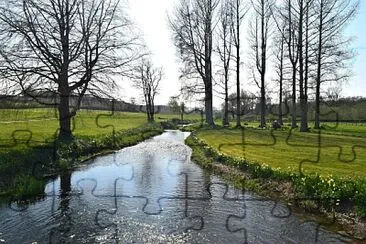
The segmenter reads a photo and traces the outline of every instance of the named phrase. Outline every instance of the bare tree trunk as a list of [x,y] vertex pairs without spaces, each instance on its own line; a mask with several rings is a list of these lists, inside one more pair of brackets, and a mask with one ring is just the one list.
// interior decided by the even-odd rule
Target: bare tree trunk
[[[72,138],[71,122],[70,103],[69,105],[70,99],[70,94],[68,82],[68,68],[67,64],[63,64],[63,70],[59,78],[59,86],[58,90],[59,94],[59,99],[60,99],[58,107],[59,115],[59,124],[60,128],[59,135],[59,139],[64,140],[71,140]],[[68,55],[65,50],[64,53],[64,58],[68,59]]]
[[223,2],[221,7],[220,14],[220,20],[221,28],[220,32],[222,47],[218,46],[218,50],[220,57],[223,64],[224,78],[224,95],[225,93],[224,107],[223,126],[229,126],[229,110],[228,112],[229,107],[228,102],[229,104],[229,96],[228,91],[230,67],[232,47],[232,32],[231,26],[233,20],[231,10],[232,12],[232,6],[228,2]]
[[296,103],[296,66],[291,68],[293,69],[292,71],[293,75],[292,73],[292,121],[291,128],[293,129],[297,127],[296,116],[297,118]]
[[212,90],[212,83],[208,82],[207,82],[205,86],[205,109],[206,123],[211,126],[214,125],[213,115],[213,111]]
[[305,103],[303,108],[304,110],[307,127],[308,127],[308,90],[309,70],[309,44],[310,46],[309,39],[309,27],[310,29],[309,20],[310,2],[308,1],[306,1],[306,14],[305,19],[306,17],[305,26],[306,24],[305,37],[305,68],[304,87],[304,95]]
[[280,125],[283,125],[283,112],[282,108],[283,100],[283,78],[280,78],[280,84],[279,101],[279,112],[278,121]]
[[210,0],[208,6],[210,6],[208,10],[205,26],[205,80],[205,107],[206,123],[211,126],[214,125],[213,115],[212,86],[212,50],[213,46],[212,41],[212,10],[211,8],[212,4],[211,0]]
[[[266,128],[266,87],[265,78],[266,80],[267,52],[268,32],[271,27],[270,26],[272,15],[271,8],[275,1],[269,0],[258,0],[252,2],[255,13],[255,28],[252,27],[252,37],[254,40],[252,47],[255,56],[254,61],[256,69],[260,76],[260,81],[257,80],[253,71],[253,78],[255,82],[260,90],[260,121],[259,128]],[[257,24],[260,23],[260,25]]]
[[280,61],[279,72],[279,86],[280,84],[279,93],[279,116],[278,121],[280,125],[283,125],[283,112],[282,108],[283,98],[283,78],[284,74],[283,70],[284,62],[284,37],[281,37],[280,50],[280,58],[279,63]]
[[297,123],[296,118],[297,118],[296,91],[296,74],[297,70],[298,54],[297,42],[295,38],[295,30],[294,26],[295,26],[292,19],[292,9],[293,7],[291,3],[291,0],[288,0],[288,4],[287,8],[288,14],[288,27],[289,25],[288,31],[289,29],[288,37],[289,37],[288,41],[288,45],[289,57],[291,62],[292,68],[292,111],[291,128],[293,129],[297,127]]
[[236,117],[236,127],[241,127],[241,115],[240,92],[240,29],[240,12],[239,7],[240,9],[240,4],[238,0],[236,2],[236,89]]
[[236,85],[237,90],[236,91],[236,127],[241,127],[241,114],[240,93],[240,59],[239,48],[237,48],[237,55],[236,66],[237,64],[236,74],[237,78]]
[[151,121],[149,122],[154,122],[155,120],[154,121],[155,117],[154,119],[155,112],[155,108],[154,97],[151,93],[150,96],[150,107],[151,107],[150,111],[151,115],[150,117]]
[[265,119],[266,111],[266,96],[265,85],[266,65],[266,54],[267,44],[266,46],[267,40],[267,36],[268,26],[265,26],[265,5],[264,0],[262,0],[261,3],[261,9],[262,13],[261,18],[261,57],[261,73],[260,71],[261,79],[261,112],[260,127],[265,129],[266,125],[266,117]]
[[71,120],[70,108],[69,103],[69,95],[67,94],[62,94],[61,92],[60,97],[60,101],[58,106],[59,118],[59,127],[60,125],[59,139],[64,140],[68,140],[72,139]]
[[321,74],[322,50],[323,42],[322,38],[323,30],[323,0],[320,0],[320,4],[319,33],[318,47],[317,64],[316,88],[315,111],[315,121],[314,128],[316,129],[320,129],[320,94]]
[[[228,110],[228,99],[229,101],[228,94],[228,75],[229,74],[225,74],[225,96],[224,113],[223,126],[227,126],[229,125]],[[226,71],[224,72],[226,73]]]
[[303,132],[307,132],[308,130],[307,112],[306,109],[306,98],[304,88],[304,67],[303,46],[303,31],[304,9],[304,5],[303,0],[300,0],[299,5],[299,20],[298,39],[299,37],[298,43],[299,65],[299,83],[300,103],[301,123],[300,127],[300,131]]

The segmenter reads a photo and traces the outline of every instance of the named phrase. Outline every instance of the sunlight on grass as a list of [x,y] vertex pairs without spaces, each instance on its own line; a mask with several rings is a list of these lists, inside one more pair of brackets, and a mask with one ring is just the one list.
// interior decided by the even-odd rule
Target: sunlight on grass
[[[322,134],[320,140],[321,145],[318,159],[318,134],[314,133],[303,133],[295,132],[291,134],[287,131],[275,131],[254,129],[247,128],[243,132],[235,129],[205,130],[199,132],[198,136],[211,146],[229,155],[237,157],[241,157],[261,163],[267,164],[274,168],[280,168],[286,171],[299,172],[300,164],[304,173],[318,173],[322,175],[331,175],[348,178],[357,177],[366,177],[366,139],[357,137],[334,135]],[[353,146],[355,150],[355,155],[352,151]]]
[[[57,109],[38,109],[0,109],[0,150],[5,151],[12,148],[24,146],[25,144],[32,147],[46,143],[56,137],[59,126]],[[73,121],[72,126],[73,134],[78,137],[102,135],[122,130],[138,127],[146,122],[146,114],[142,113],[118,112],[103,111],[81,110],[77,114]],[[160,121],[173,118],[178,118],[180,115],[168,114],[156,114],[156,121]],[[200,115],[186,115],[184,119],[200,119]]]

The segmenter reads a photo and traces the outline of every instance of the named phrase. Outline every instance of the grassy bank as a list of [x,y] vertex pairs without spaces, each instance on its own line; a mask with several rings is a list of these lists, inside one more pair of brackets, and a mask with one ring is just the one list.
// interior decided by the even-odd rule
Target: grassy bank
[[[48,144],[56,138],[59,126],[58,121],[58,115],[57,110],[48,108],[38,108],[36,109],[0,109],[0,152],[7,152],[14,149],[34,147]],[[142,113],[116,112],[113,114],[109,111],[80,110],[73,120],[72,130],[74,135],[79,138],[94,136],[100,136],[117,131],[135,128],[143,125],[146,121],[146,114]],[[156,121],[158,122],[180,117],[178,115],[170,114],[156,114]],[[199,115],[187,115],[185,119],[200,119]]]
[[343,227],[337,227],[339,232],[340,231],[354,238],[361,239],[366,238],[366,231],[364,228],[364,224],[366,216],[366,179],[343,179],[335,177],[316,174],[301,175],[294,172],[286,171],[243,158],[231,156],[221,152],[209,145],[198,137],[201,132],[192,134],[186,140],[186,144],[192,148],[192,160],[201,166],[219,175],[224,179],[232,183],[238,187],[255,192],[277,199],[282,199],[302,211],[309,212],[317,214],[322,213],[334,220],[337,219],[337,223],[341,223]]
[[[17,198],[23,198],[36,195],[43,192],[45,182],[47,178],[56,175],[61,171],[69,170],[77,166],[81,161],[98,154],[110,152],[125,147],[130,146],[163,132],[162,126],[170,126],[166,121],[180,117],[174,114],[156,114],[156,124],[146,124],[146,114],[142,113],[118,112],[86,110],[79,111],[73,120],[72,128],[75,139],[71,144],[60,143],[56,140],[59,126],[57,109],[47,108],[30,108],[28,109],[0,109],[0,194]],[[192,114],[184,117],[189,120],[200,120],[200,115]]]
[[[258,130],[252,129],[244,130],[245,144],[242,143],[242,131],[238,129],[230,129],[216,128],[214,129],[202,129],[196,132],[187,140],[187,144],[193,148],[192,159],[204,167],[217,170],[221,167],[216,162],[235,168],[244,173],[235,179],[237,184],[244,185],[248,188],[255,191],[265,188],[273,188],[267,183],[276,181],[275,185],[285,185],[288,189],[283,191],[284,197],[303,205],[307,208],[319,208],[332,212],[346,212],[355,213],[361,218],[366,218],[366,174],[364,167],[366,158],[362,150],[356,151],[361,154],[351,163],[340,162],[336,154],[336,149],[329,147],[325,147],[321,154],[319,162],[315,163],[308,162],[303,164],[305,171],[299,172],[299,161],[307,158],[315,160],[316,148],[301,146],[295,147],[284,141],[288,131],[277,131],[272,133],[268,130]],[[351,138],[328,135],[323,138],[324,143],[338,142],[346,147],[360,138]],[[293,143],[310,145],[315,134],[309,133],[303,134],[295,133]]]
[[107,111],[80,111],[74,119],[73,132],[75,139],[70,145],[57,142],[58,114],[54,109],[44,108],[36,109],[22,109],[18,110],[8,109],[0,109],[0,194],[17,198],[22,198],[37,195],[42,192],[47,178],[56,175],[61,171],[69,170],[77,166],[79,162],[97,154],[108,152],[135,144],[163,132],[163,128],[159,122],[169,120],[177,115],[157,115],[157,124],[146,124],[146,115],[142,113],[134,113],[116,112],[112,114]]
[[323,176],[327,176],[331,175],[340,178],[366,178],[366,138],[351,136],[322,134],[312,133],[301,133],[296,131],[282,130],[272,131],[252,128],[238,129],[232,129],[218,128],[213,130],[208,129],[199,131],[198,136],[209,145],[220,152],[236,157],[240,157],[250,161],[255,161],[273,168],[277,168],[283,171],[291,173],[299,173],[301,165],[301,171],[307,174],[317,173]]
[[68,171],[78,166],[80,162],[99,154],[113,151],[125,147],[134,145],[151,137],[162,133],[163,129],[159,122],[152,124],[143,124],[136,128],[121,130],[115,133],[109,133],[105,135],[76,137],[73,142],[68,144],[58,143],[57,141],[32,148],[27,148],[19,147],[0,154],[0,196],[10,196],[14,198],[20,199],[38,195],[43,192],[46,181],[51,177],[58,175],[61,171]]

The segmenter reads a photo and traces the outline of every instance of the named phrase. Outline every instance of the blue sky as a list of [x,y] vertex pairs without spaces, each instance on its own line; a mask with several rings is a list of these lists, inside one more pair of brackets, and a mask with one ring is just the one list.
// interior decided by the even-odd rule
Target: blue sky
[[355,58],[353,69],[354,75],[350,80],[348,85],[345,87],[343,95],[356,96],[366,96],[366,35],[366,4],[365,0],[362,0],[358,13],[355,19],[351,23],[346,30],[346,34],[354,37],[355,39],[352,46],[354,47],[357,54]]

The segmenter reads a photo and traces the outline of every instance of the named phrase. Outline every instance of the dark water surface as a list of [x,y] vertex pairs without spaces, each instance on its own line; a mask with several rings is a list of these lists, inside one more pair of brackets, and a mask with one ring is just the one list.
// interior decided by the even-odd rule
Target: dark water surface
[[34,203],[22,206],[14,203],[0,208],[0,243],[177,243],[337,243],[346,241],[339,236],[318,228],[316,224],[302,220],[291,213],[285,204],[276,202],[270,199],[239,191],[225,184],[217,177],[206,172],[190,161],[191,149],[184,145],[184,138],[189,134],[177,131],[168,131],[163,134],[133,147],[123,149],[111,155],[97,158],[87,167],[61,177],[45,186],[46,197]]

